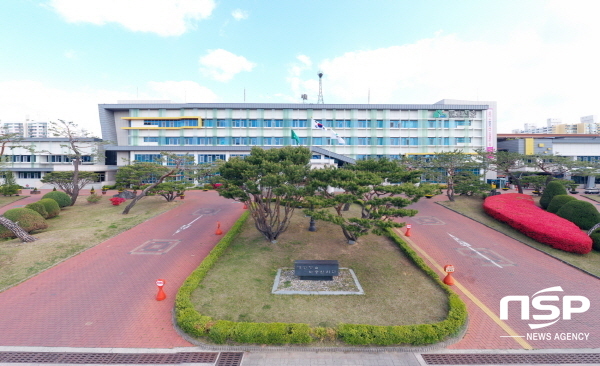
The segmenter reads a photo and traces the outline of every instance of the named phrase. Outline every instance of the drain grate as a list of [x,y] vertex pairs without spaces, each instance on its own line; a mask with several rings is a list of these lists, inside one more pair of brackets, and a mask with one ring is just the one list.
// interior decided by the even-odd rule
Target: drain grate
[[236,366],[240,365],[243,357],[243,352],[221,352],[220,356],[215,366]]
[[597,365],[600,364],[600,353],[554,353],[550,354],[422,354],[423,358],[428,365],[487,365],[510,364],[593,364]]
[[[179,364],[184,363],[188,364],[199,363],[215,363],[220,352],[186,352],[170,354],[150,353],[76,353],[40,352],[0,352],[0,363],[19,363],[42,364],[46,363],[61,364],[153,364],[157,365],[166,364]],[[216,365],[221,366],[239,366],[243,355],[242,351],[229,353],[223,352]],[[221,359],[226,360],[221,364]]]

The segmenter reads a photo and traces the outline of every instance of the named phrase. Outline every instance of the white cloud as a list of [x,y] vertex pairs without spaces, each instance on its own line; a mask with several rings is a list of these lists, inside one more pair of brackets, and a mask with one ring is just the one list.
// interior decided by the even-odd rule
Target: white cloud
[[[600,77],[589,41],[596,36],[577,37],[569,42],[549,41],[541,28],[521,27],[510,36],[506,42],[497,44],[480,41],[467,41],[456,35],[445,35],[441,31],[437,36],[412,43],[371,50],[349,52],[334,58],[323,60],[319,66],[324,71],[323,82],[324,99],[328,103],[367,103],[369,94],[371,103],[434,103],[442,99],[489,100],[498,102],[498,132],[510,132],[528,122],[542,124],[550,117],[562,118],[566,122],[576,123],[582,115],[598,114],[596,85],[600,84]],[[294,95],[307,92],[315,100],[318,90],[318,77],[300,64],[291,66],[287,80]],[[576,35],[582,35],[569,28]]]
[[70,23],[86,22],[101,25],[108,23],[118,23],[131,31],[156,33],[162,36],[178,36],[193,28],[196,21],[209,17],[216,6],[214,0],[88,0],[50,0],[50,5]]
[[232,13],[233,18],[236,20],[242,20],[247,19],[249,15],[248,12],[241,9],[235,9]]
[[244,71],[251,71],[256,65],[242,56],[238,56],[228,51],[221,49],[209,50],[207,55],[200,57],[199,62],[201,66],[200,71],[205,75],[218,81],[229,81],[237,74]]
[[212,91],[192,81],[170,81],[158,82],[150,81],[140,92],[134,91],[101,90],[97,89],[65,90],[51,87],[37,81],[27,80],[15,80],[11,81],[0,82],[0,118],[1,122],[30,120],[41,121],[54,121],[61,119],[73,122],[100,137],[100,130],[98,110],[98,104],[115,103],[119,100],[147,100],[166,99],[175,102],[214,102],[218,99]]

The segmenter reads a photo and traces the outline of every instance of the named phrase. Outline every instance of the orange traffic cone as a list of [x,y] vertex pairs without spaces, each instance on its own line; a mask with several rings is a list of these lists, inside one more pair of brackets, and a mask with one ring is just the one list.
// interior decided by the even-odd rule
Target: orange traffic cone
[[243,209],[247,209],[248,208],[246,203],[244,201],[244,204]]
[[405,233],[406,238],[407,237],[410,237],[411,236],[410,233],[411,225],[409,224],[405,226],[407,227],[407,229]]
[[164,285],[166,282],[166,281],[162,279],[158,279],[156,282],[156,283],[158,287],[158,293],[156,297],[156,300],[159,301],[166,299],[166,294],[163,289]]
[[217,229],[215,233],[217,235],[222,235],[223,233],[221,229],[220,228],[220,222],[217,222]]

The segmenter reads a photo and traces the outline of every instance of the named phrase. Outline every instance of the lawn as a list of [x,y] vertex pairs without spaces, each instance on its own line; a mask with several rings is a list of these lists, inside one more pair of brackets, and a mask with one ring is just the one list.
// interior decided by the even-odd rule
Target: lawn
[[[309,218],[305,217],[300,210],[296,210],[289,229],[274,243],[269,242],[255,229],[253,219],[248,220],[241,232],[213,267],[191,297],[200,313],[217,319],[248,322],[270,322],[303,323],[313,326],[334,327],[341,323],[381,325],[402,325],[438,322],[446,318],[448,311],[447,294],[402,254],[398,247],[386,237],[371,235],[360,238],[358,244],[348,245],[339,227],[329,223],[317,221],[317,232],[308,232]],[[293,268],[294,261],[307,259],[338,260],[340,265],[354,270],[366,295],[272,295],[271,291],[277,270],[281,268]],[[353,207],[354,214],[358,214],[358,207]]]
[[[74,206],[65,208],[61,211],[59,216],[48,220],[49,228],[39,232],[32,233],[38,240],[31,243],[23,243],[18,239],[0,239],[0,291],[17,284],[68,258],[100,243],[148,219],[175,207],[182,202],[167,203],[163,197],[146,197],[138,202],[129,215],[121,215],[125,205],[117,206],[112,206],[105,196],[98,204],[89,204],[84,197],[80,197]],[[16,197],[0,197],[0,206],[10,203],[10,199]]]
[[[600,252],[594,251],[584,255],[567,252],[549,247],[548,245],[542,244],[532,239],[504,223],[495,220],[484,212],[481,198],[468,197],[462,196],[455,196],[455,202],[445,201],[440,201],[439,204],[459,213],[498,231],[523,243],[539,250],[596,276],[600,276]],[[539,201],[539,197],[534,197],[535,200]]]

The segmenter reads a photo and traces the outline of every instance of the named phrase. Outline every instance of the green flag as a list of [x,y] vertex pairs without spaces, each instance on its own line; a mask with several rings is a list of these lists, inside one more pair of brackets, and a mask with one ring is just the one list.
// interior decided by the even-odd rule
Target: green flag
[[301,143],[299,138],[293,130],[291,132],[291,136],[292,140],[295,140],[299,146]]

